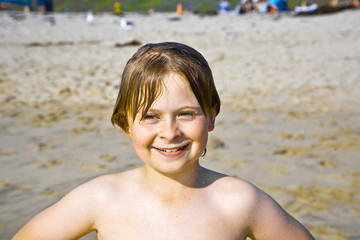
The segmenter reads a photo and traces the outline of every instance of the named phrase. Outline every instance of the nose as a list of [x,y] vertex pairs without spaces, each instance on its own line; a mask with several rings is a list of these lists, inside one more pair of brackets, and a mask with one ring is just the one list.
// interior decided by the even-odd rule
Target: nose
[[171,140],[175,139],[179,136],[181,135],[181,131],[177,122],[176,119],[168,119],[163,122],[159,132],[159,136],[164,139]]

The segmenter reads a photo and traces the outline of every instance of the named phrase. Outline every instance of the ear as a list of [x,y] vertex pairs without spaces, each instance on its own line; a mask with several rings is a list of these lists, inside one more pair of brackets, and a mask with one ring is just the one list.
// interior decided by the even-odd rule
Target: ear
[[128,127],[126,131],[127,136],[130,138],[132,138],[131,131],[130,127]]
[[132,138],[131,130],[133,122],[133,119],[130,114],[127,114],[127,124],[125,132],[128,137],[131,138]]
[[216,115],[217,115],[215,111],[211,111],[210,115],[209,116],[209,121],[208,130],[209,132],[213,131],[215,127],[215,123]]

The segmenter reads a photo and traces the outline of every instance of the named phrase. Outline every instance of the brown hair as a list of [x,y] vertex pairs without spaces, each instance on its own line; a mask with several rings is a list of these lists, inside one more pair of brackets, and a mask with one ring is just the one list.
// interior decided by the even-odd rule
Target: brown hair
[[125,132],[128,132],[128,113],[134,120],[137,112],[142,111],[142,115],[145,115],[155,100],[160,96],[164,78],[172,73],[178,74],[188,81],[192,90],[204,113],[207,117],[213,110],[218,114],[220,110],[220,100],[214,82],[211,70],[205,58],[196,50],[184,44],[173,42],[165,42],[156,44],[148,44],[140,48],[128,61],[123,72],[118,95],[111,119],[112,124],[120,126]]

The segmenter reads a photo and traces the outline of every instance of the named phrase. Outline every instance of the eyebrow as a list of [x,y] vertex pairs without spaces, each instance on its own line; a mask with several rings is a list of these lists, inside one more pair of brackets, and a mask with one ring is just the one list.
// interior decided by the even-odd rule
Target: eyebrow
[[[191,106],[185,105],[186,106],[182,106],[179,108],[175,110],[178,111],[184,110],[188,109],[195,110],[201,110],[202,112],[202,109],[200,105]],[[151,108],[147,111],[150,112],[162,112],[156,109]]]

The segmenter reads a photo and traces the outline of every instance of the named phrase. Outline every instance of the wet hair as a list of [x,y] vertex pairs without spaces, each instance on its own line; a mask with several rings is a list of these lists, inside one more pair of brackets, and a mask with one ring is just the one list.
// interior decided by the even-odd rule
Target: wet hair
[[160,96],[163,89],[163,80],[168,76],[173,73],[177,74],[185,80],[187,80],[206,117],[215,110],[216,116],[220,111],[220,100],[214,82],[211,69],[203,56],[196,50],[184,44],[173,42],[163,42],[165,43],[148,44],[141,47],[128,61],[124,69],[121,80],[117,99],[113,111],[111,119],[112,124],[121,127],[127,134],[129,126],[128,121],[130,116],[133,121],[137,113],[141,112],[143,117],[147,113],[153,103]]

